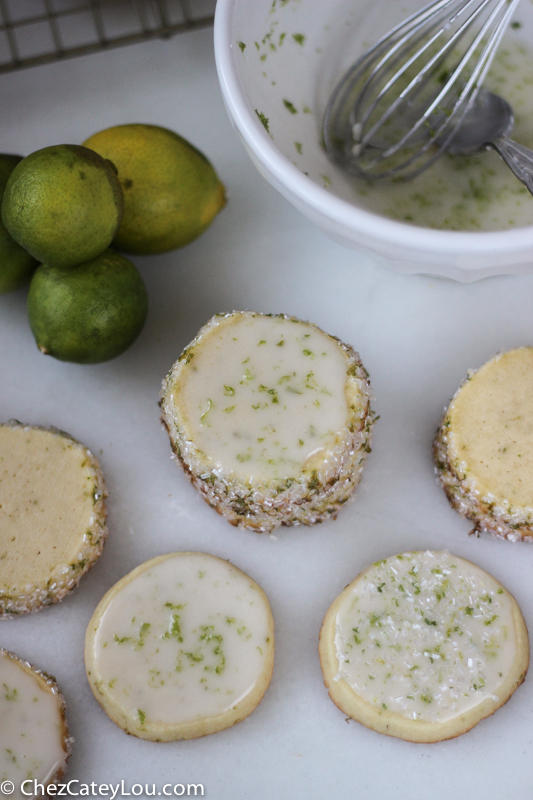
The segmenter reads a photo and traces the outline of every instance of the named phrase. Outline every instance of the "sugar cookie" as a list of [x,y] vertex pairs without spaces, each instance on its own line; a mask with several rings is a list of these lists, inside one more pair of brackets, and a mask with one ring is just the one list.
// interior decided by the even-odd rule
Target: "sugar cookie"
[[7,781],[14,784],[14,792],[8,796],[16,800],[34,796],[35,782],[46,787],[60,781],[66,770],[67,760],[70,754],[72,741],[69,736],[65,713],[65,701],[54,679],[6,650],[0,648],[0,783]]
[[363,571],[335,600],[326,614],[321,630],[319,651],[325,684],[334,703],[346,714],[378,732],[415,742],[435,742],[461,735],[503,705],[524,679],[529,662],[528,631],[516,601],[494,578],[472,563],[445,552],[426,551],[405,553],[382,560]]
[[524,347],[500,354],[486,363],[476,373],[471,373],[452,399],[437,433],[434,448],[437,476],[452,506],[462,514],[474,522],[474,533],[487,532],[512,541],[533,540],[533,348]]
[[274,655],[274,624],[266,595],[252,579],[228,562],[204,553],[184,552],[157,557],[139,566],[110,589],[99,604],[87,628],[85,654],[88,678],[95,696],[111,719],[128,733],[154,742],[195,738],[227,728],[249,715],[262,699],[271,679]]
[[373,415],[370,409],[368,375],[353,349],[309,323],[282,315],[266,315],[249,312],[236,312],[214,316],[182,354],[162,384],[162,420],[169,433],[171,445],[183,469],[205,500],[234,525],[268,532],[280,525],[311,524],[336,516],[338,509],[348,500],[359,480],[365,456],[369,452]]
[[101,554],[107,533],[105,497],[107,493],[98,462],[88,449],[62,431],[29,426],[13,421],[0,426],[0,617],[35,611],[59,601],[77,585],[81,577],[94,563]]

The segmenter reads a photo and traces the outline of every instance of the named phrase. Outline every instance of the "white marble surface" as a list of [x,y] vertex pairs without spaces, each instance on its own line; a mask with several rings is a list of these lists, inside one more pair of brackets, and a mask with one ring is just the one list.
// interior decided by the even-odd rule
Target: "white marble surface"
[[[253,169],[226,118],[216,79],[212,49],[210,30],[0,77],[1,151],[26,153],[59,142],[78,143],[96,130],[118,123],[141,121],[173,127],[209,155],[229,189],[229,204],[203,238],[178,253],[137,260],[148,287],[151,305],[147,324],[139,340],[125,355],[104,365],[81,366],[57,362],[38,353],[25,318],[25,291],[0,297],[0,418],[60,426],[99,453],[109,486],[109,540],[101,560],[82,581],[78,590],[60,605],[31,616],[1,622],[0,644],[56,675],[67,699],[69,724],[76,742],[68,776],[84,782],[201,784],[212,800],[361,798],[365,800],[466,797],[530,799],[533,780],[533,681],[529,678],[504,708],[459,739],[427,746],[386,738],[345,719],[324,690],[317,652],[317,638],[322,617],[333,598],[367,563],[406,549],[443,547],[488,569],[514,593],[533,631],[533,546],[468,537],[469,523],[450,509],[434,478],[430,444],[444,406],[469,368],[476,367],[501,348],[533,343],[533,276],[494,278],[470,285],[395,274],[329,241],[270,188]],[[167,436],[160,427],[157,402],[161,379],[183,348],[212,313],[235,308],[295,314],[354,344],[370,372],[378,420],[372,451],[354,501],[334,521],[309,529],[284,529],[273,538],[233,529],[200,499],[171,459]],[[253,576],[270,596],[277,627],[277,656],[272,684],[258,710],[233,729],[195,741],[156,745],[126,736],[106,716],[91,694],[84,672],[83,643],[86,624],[103,593],[130,569],[152,556],[181,549],[204,550],[229,559]]]

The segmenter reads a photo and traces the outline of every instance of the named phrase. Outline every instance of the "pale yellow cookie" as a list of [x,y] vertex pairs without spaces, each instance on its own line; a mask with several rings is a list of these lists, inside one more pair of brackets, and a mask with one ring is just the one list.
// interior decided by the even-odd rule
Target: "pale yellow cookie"
[[424,551],[403,553],[377,562],[362,572],[335,600],[325,616],[320,635],[319,653],[325,684],[334,703],[347,715],[378,732],[415,742],[435,742],[455,737],[469,730],[504,704],[523,681],[529,664],[528,634],[524,620],[515,599],[494,578],[472,563],[445,552]]
[[81,577],[93,564],[101,554],[106,536],[106,509],[104,500],[107,494],[98,462],[88,449],[62,431],[29,426],[14,421],[0,426],[0,617],[35,611],[59,601],[77,585]]
[[119,581],[101,600],[87,628],[85,650],[87,674],[94,695],[111,719],[127,733],[155,742],[195,738],[227,728],[247,717],[260,702],[270,682],[274,658],[274,624],[268,600],[261,588],[246,574],[225,560],[203,553],[183,552],[158,557],[142,564]]
[[336,516],[339,508],[350,498],[359,480],[370,442],[373,413],[370,408],[368,375],[354,350],[312,324],[287,316],[238,311],[213,317],[181,355],[165,379],[162,392],[162,420],[169,433],[172,448],[182,468],[207,502],[236,526],[268,532],[280,525],[312,524]]
[[[40,795],[40,790],[35,790],[36,783],[46,787],[60,781],[64,775],[72,744],[65,715],[65,702],[54,678],[39,670],[6,650],[0,648],[0,780],[5,794],[16,800]],[[15,785],[12,793],[5,791],[5,781]]]
[[436,472],[452,506],[462,514],[474,522],[474,533],[487,532],[512,541],[533,540],[533,348],[524,347],[500,354],[469,375],[452,400],[439,427],[434,445]]

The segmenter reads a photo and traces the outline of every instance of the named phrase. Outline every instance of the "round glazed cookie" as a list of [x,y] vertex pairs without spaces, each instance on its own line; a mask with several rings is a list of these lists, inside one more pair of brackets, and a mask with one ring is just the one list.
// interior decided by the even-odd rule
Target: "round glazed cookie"
[[325,684],[334,703],[346,714],[375,731],[414,742],[434,742],[455,737],[469,730],[504,704],[525,678],[529,661],[528,631],[516,601],[494,578],[470,562],[444,552],[407,552],[377,562],[362,572],[335,600],[325,616],[320,635],[319,653]]
[[68,729],[65,714],[65,701],[54,679],[0,647],[0,783],[11,781],[15,788],[10,797],[17,800],[34,796],[34,781],[45,786],[59,782],[65,773],[72,742],[68,735]]
[[533,348],[524,347],[503,353],[490,360],[475,373],[471,373],[454,396],[439,427],[434,445],[436,473],[452,507],[474,522],[473,533],[486,532],[514,541],[533,539]]
[[311,324],[287,316],[238,311],[213,317],[181,355],[162,384],[162,419],[179,463],[206,501],[236,526],[268,532],[280,525],[311,524],[336,516],[339,507],[347,501],[359,481],[366,454],[369,450],[373,414],[370,409],[368,376],[355,350]]
[[261,588],[247,575],[228,562],[205,553],[183,552],[155,558],[141,565],[119,581],[100,602],[87,628],[85,654],[88,679],[95,696],[111,719],[127,733],[155,742],[195,738],[227,728],[247,717],[260,702],[270,682],[274,658],[274,624],[268,600]]
[[88,449],[62,431],[29,426],[12,421],[0,426],[0,617],[35,611],[59,601],[77,585],[81,577],[94,563],[101,554],[107,533],[105,522],[107,512],[104,500],[107,493],[98,462]]

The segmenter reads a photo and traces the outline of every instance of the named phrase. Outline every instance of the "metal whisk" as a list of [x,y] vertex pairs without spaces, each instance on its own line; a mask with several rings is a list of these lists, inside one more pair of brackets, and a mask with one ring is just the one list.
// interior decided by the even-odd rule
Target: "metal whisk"
[[332,160],[363,177],[376,178],[396,176],[412,177],[427,168],[447,147],[476,97],[519,0],[436,0],[408,18],[381,39],[352,66],[339,83],[331,96],[324,119],[324,138],[327,151]]

